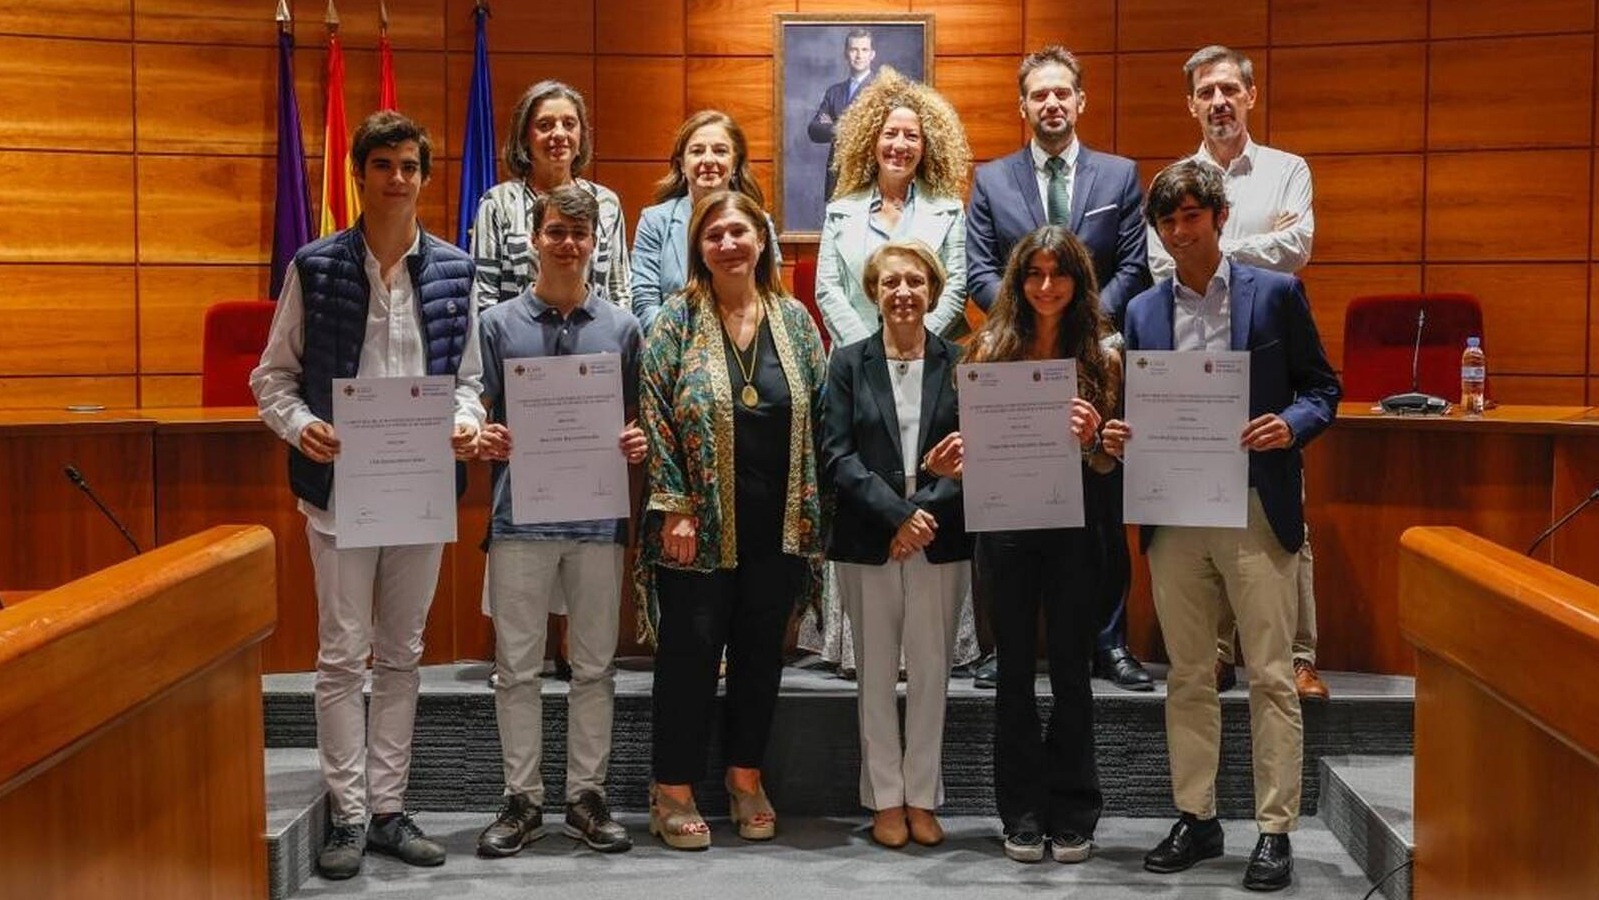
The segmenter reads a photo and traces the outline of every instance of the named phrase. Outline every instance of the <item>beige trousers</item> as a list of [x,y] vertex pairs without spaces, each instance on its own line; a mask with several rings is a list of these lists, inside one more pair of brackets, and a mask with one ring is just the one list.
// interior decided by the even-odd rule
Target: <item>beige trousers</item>
[[1284,550],[1269,526],[1257,493],[1250,490],[1247,528],[1162,527],[1156,531],[1148,552],[1155,604],[1170,661],[1166,722],[1175,803],[1179,810],[1204,818],[1216,815],[1215,786],[1220,750],[1220,708],[1213,675],[1217,624],[1224,608],[1230,607],[1237,621],[1240,640],[1248,660],[1256,819],[1262,833],[1285,833],[1296,829],[1300,806],[1303,742],[1301,712],[1293,676],[1291,646],[1297,618],[1298,555]]
[[[1305,530],[1305,539],[1298,553],[1300,561],[1297,588],[1298,622],[1292,644],[1292,656],[1294,660],[1303,660],[1315,665],[1318,640],[1313,568],[1314,557],[1307,523]],[[1237,658],[1234,647],[1237,625],[1229,605],[1224,603],[1217,633],[1218,658],[1231,665]]]

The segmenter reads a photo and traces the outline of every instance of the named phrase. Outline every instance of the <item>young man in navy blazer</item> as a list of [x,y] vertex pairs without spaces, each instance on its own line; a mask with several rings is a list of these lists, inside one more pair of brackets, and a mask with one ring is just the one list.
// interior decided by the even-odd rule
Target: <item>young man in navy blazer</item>
[[[1119,330],[1127,300],[1151,285],[1145,229],[1141,215],[1143,195],[1134,161],[1083,147],[1074,130],[1086,103],[1078,60],[1064,47],[1049,45],[1025,58],[1018,71],[1019,113],[1032,129],[1033,139],[1017,152],[977,168],[966,223],[967,286],[970,297],[986,312],[994,302],[1012,247],[1025,235],[1047,224],[1066,225],[1087,246],[1092,257],[1101,306]],[[1154,682],[1125,645],[1125,590],[1130,577],[1130,558],[1123,535],[1119,501],[1109,505],[1106,520],[1095,524],[1101,528],[1106,571],[1122,575],[1107,581],[1106,622],[1098,637],[1095,674],[1129,690],[1152,691]],[[1119,495],[1119,482],[1106,486]]]
[[[1301,282],[1295,277],[1232,262],[1223,255],[1220,242],[1229,207],[1221,171],[1205,162],[1185,160],[1165,169],[1152,181],[1145,215],[1176,264],[1176,274],[1134,298],[1128,305],[1124,329],[1129,365],[1136,365],[1139,350],[1250,351],[1250,418],[1239,439],[1249,453],[1249,509],[1246,528],[1145,526],[1140,539],[1149,560],[1155,604],[1170,661],[1166,718],[1174,797],[1181,816],[1166,839],[1144,857],[1146,870],[1175,873],[1223,852],[1223,831],[1216,818],[1215,786],[1220,746],[1220,708],[1213,673],[1216,625],[1224,602],[1232,608],[1250,667],[1250,706],[1256,814],[1260,835],[1244,875],[1245,888],[1277,891],[1292,882],[1292,855],[1288,835],[1298,824],[1304,734],[1290,651],[1297,618],[1298,549],[1304,538],[1301,449],[1331,424],[1342,391],[1317,334]],[[1104,425],[1105,449],[1118,457],[1135,434],[1119,419]]]

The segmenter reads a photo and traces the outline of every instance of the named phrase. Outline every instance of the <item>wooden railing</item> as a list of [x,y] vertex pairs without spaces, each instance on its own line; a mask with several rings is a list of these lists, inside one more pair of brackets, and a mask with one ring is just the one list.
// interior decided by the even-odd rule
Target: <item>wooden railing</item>
[[1402,537],[1400,626],[1417,653],[1414,897],[1421,899],[1594,898],[1599,892],[1599,744],[1599,587],[1456,528],[1411,528]]
[[0,897],[39,900],[262,898],[267,896],[260,643],[274,627],[276,600],[272,533],[256,526],[220,526],[150,552],[0,611]]

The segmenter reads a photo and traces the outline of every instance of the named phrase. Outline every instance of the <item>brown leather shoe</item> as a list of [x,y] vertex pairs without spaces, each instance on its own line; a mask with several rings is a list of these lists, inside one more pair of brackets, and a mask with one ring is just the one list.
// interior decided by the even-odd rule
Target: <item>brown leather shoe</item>
[[931,847],[941,844],[945,837],[943,828],[933,811],[909,806],[906,810],[910,835],[918,844]]
[[1218,693],[1223,693],[1236,687],[1237,683],[1236,665],[1219,660],[1215,663],[1214,674],[1215,684]]
[[1301,700],[1324,701],[1330,698],[1330,690],[1317,671],[1315,665],[1308,660],[1296,659],[1293,662],[1296,690]]
[[902,807],[896,807],[874,811],[871,833],[872,839],[877,843],[885,847],[896,849],[906,846],[911,838],[907,823],[906,810]]

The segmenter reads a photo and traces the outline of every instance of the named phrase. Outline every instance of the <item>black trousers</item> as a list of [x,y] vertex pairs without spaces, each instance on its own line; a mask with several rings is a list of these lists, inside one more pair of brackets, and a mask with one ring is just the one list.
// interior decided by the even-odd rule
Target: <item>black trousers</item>
[[727,664],[724,731],[726,765],[760,769],[766,751],[781,678],[783,644],[788,621],[809,575],[805,559],[776,552],[751,558],[742,554],[737,568],[703,573],[656,567],[660,609],[653,692],[653,770],[655,781],[667,784],[695,784],[705,777],[720,663],[725,647]]
[[[978,570],[987,582],[999,666],[994,759],[997,806],[1007,834],[1028,831],[1059,835],[1071,832],[1091,839],[1103,806],[1094,752],[1093,709],[1090,675],[1096,636],[1102,624],[1100,554],[1091,528],[979,533],[976,543]],[[1035,695],[1037,638],[1040,609],[1043,613],[1050,682],[1055,704],[1046,730],[1042,728]]]

